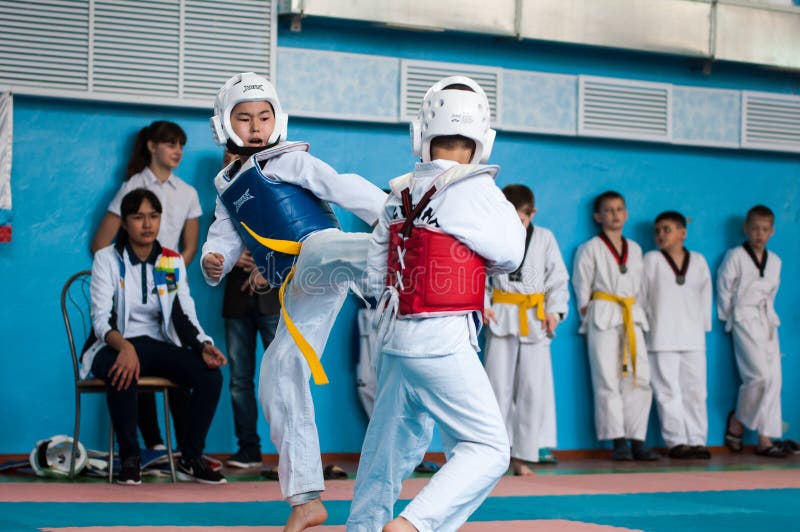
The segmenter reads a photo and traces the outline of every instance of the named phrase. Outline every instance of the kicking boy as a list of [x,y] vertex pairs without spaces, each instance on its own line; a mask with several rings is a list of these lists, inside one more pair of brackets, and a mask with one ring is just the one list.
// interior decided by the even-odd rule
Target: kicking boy
[[622,235],[623,226],[627,220],[627,210],[623,196],[616,191],[607,191],[595,198],[593,219],[602,227],[600,233],[579,247],[576,254],[572,279],[579,309],[583,317],[580,332],[587,335],[588,353],[594,394],[595,422],[598,440],[613,440],[612,460],[657,460],[659,455],[644,446],[648,419],[652,398],[648,360],[643,333],[648,327],[646,316],[637,299],[640,295],[642,279],[642,255],[640,246]]
[[774,231],[774,213],[766,206],[756,205],[747,212],[744,226],[747,242],[727,252],[718,270],[717,279],[717,312],[720,319],[725,322],[725,330],[732,333],[734,353],[742,383],[739,389],[736,410],[729,413],[726,424],[725,443],[732,452],[742,452],[742,435],[745,427],[756,431],[758,435],[757,455],[783,459],[788,454],[782,445],[774,444],[770,439],[782,437],[782,419],[780,399],[781,387],[781,356],[777,330],[780,322],[774,308],[774,303],[780,281],[781,259],[773,252],[768,252],[766,246]]
[[362,280],[370,234],[343,234],[326,201],[334,202],[371,224],[376,221],[387,194],[356,174],[338,174],[329,166],[307,153],[308,143],[285,142],[287,121],[274,88],[266,79],[251,72],[235,75],[220,89],[215,102],[215,116],[210,120],[216,143],[225,145],[240,157],[214,179],[218,194],[215,217],[202,252],[202,269],[208,283],[215,286],[229,272],[247,245],[260,272],[272,286],[280,286],[282,313],[274,339],[263,356],[259,381],[259,399],[270,427],[270,436],[279,454],[279,477],[282,494],[293,508],[284,530],[291,532],[318,525],[328,517],[319,497],[324,485],[318,436],[308,378],[312,374],[317,385],[328,382],[316,353],[322,354],[332,325],[350,287]]
[[669,457],[679,459],[695,458],[708,459],[711,455],[705,445],[707,440],[706,373],[705,333],[711,330],[712,285],[709,269],[703,255],[683,247],[686,236],[686,218],[676,211],[666,211],[655,218],[655,241],[659,249],[647,253],[644,257],[644,272],[643,303],[650,326],[647,336],[647,348],[652,370],[651,378],[660,420],[663,439],[669,448]]
[[503,188],[504,195],[515,208],[527,234],[524,259],[519,268],[511,274],[492,276],[487,286],[487,307],[484,312],[484,321],[489,327],[486,336],[485,368],[504,418],[511,445],[511,465],[515,475],[532,475],[528,462],[555,463],[557,458],[547,449],[556,447],[556,431],[555,402],[550,347],[550,343],[556,328],[568,311],[569,292],[568,287],[569,277],[555,238],[551,230],[531,224],[536,213],[534,193],[525,185],[509,185]]
[[[481,87],[468,77],[454,76],[439,81],[427,91],[417,120],[412,123],[413,152],[423,158],[413,172],[391,180],[392,192],[370,241],[369,260],[370,276],[377,292],[384,291],[378,306],[381,313],[379,333],[383,348],[378,361],[378,386],[374,412],[365,435],[347,531],[450,531],[459,528],[489,493],[508,467],[509,445],[502,418],[487,377],[477,356],[477,334],[483,309],[486,271],[496,275],[516,270],[523,256],[524,231],[512,207],[492,180],[499,168],[477,164],[488,159],[496,132],[490,129],[489,103]],[[420,461],[431,439],[434,421],[440,429],[448,461],[395,520],[391,517],[402,483]]]

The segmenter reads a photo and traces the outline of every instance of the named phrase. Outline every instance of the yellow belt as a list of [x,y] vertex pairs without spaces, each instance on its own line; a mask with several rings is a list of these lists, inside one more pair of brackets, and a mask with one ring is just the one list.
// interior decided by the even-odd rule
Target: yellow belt
[[623,341],[623,352],[622,373],[623,377],[628,375],[628,366],[632,366],[632,371],[635,383],[637,363],[637,355],[635,329],[633,319],[633,306],[636,302],[635,297],[623,297],[603,292],[592,292],[592,299],[603,300],[619,304],[622,308],[624,336],[627,341]]
[[529,332],[529,327],[527,317],[527,310],[536,307],[536,318],[544,322],[546,318],[545,307],[545,293],[540,293],[526,294],[510,292],[495,289],[492,294],[493,300],[496,303],[517,305],[519,309],[519,321],[520,337],[528,336]]
[[[279,300],[283,317],[288,331],[310,367],[314,383],[318,385],[327,384],[329,381],[318,356],[312,347],[295,325],[287,313],[284,303],[284,294],[287,285],[294,275],[295,269],[293,266],[279,290]],[[240,222],[246,231],[257,241],[264,246],[275,251],[291,255],[299,255],[302,246],[301,242],[265,238],[257,234],[243,222]]]

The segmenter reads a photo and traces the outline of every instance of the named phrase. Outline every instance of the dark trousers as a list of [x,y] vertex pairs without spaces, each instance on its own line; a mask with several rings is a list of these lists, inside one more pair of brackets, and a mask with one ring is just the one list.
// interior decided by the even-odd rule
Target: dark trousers
[[[164,443],[159,426],[155,393],[138,393],[138,426],[146,448],[151,448]],[[170,389],[169,396],[169,407],[177,441],[181,441],[188,421],[188,412],[190,397],[188,390],[182,388]]]
[[276,314],[262,315],[254,307],[249,315],[241,318],[225,320],[225,330],[230,370],[230,390],[235,428],[239,449],[261,454],[260,441],[257,431],[258,410],[255,389],[257,334],[260,334],[265,350],[274,338],[280,315]]
[[[183,456],[187,458],[198,458],[202,455],[206,437],[218,403],[222,384],[222,375],[219,369],[209,369],[197,352],[171,344],[145,337],[128,339],[136,350],[140,364],[140,376],[153,376],[166,378],[189,391],[190,398],[186,426],[178,441]],[[138,415],[137,387],[135,381],[126,390],[118,390],[110,385],[108,373],[119,354],[107,345],[98,352],[93,361],[92,374],[106,381],[107,403],[118,442],[121,459],[138,455],[137,423]]]

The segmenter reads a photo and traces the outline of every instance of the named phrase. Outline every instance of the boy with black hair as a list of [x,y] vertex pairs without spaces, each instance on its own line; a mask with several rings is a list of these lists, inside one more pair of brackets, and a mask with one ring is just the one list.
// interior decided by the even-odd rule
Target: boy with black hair
[[568,312],[569,290],[569,276],[555,238],[550,230],[532,223],[536,211],[534,194],[526,185],[517,184],[504,187],[503,193],[516,210],[526,232],[525,256],[519,268],[509,274],[492,276],[487,286],[487,298],[483,321],[488,327],[486,338],[485,368],[505,421],[511,445],[511,466],[515,475],[532,475],[529,463],[555,463],[556,459],[549,449],[556,446],[556,416],[550,345],[556,328]]
[[[391,193],[371,239],[368,263],[376,294],[381,293],[378,335],[382,349],[378,362],[378,385],[374,411],[364,440],[347,530],[361,532],[435,530],[457,530],[487,496],[509,465],[509,444],[502,418],[488,379],[477,356],[477,335],[484,303],[486,273],[501,274],[516,270],[523,256],[524,232],[514,210],[494,183],[497,167],[478,164],[488,159],[495,133],[489,126],[490,112],[487,98],[479,85],[467,77],[455,76],[438,81],[426,93],[418,119],[412,123],[413,152],[423,158],[413,172],[391,180]],[[448,461],[395,520],[391,518],[403,481],[420,461],[431,440],[434,421],[439,427]]]
[[664,440],[669,449],[669,458],[684,459],[696,458],[707,459],[711,456],[707,448],[706,367],[705,333],[711,330],[712,285],[709,269],[703,255],[687,250],[684,244],[687,234],[685,216],[675,211],[664,211],[656,217],[654,225],[655,242],[659,248],[644,255],[644,291],[642,305],[646,311],[650,327],[647,333],[647,346],[652,370],[651,377]]
[[739,389],[735,411],[730,412],[726,421],[725,444],[733,452],[742,452],[742,435],[746,427],[759,434],[756,454],[773,458],[784,458],[788,455],[786,446],[771,441],[782,436],[782,420],[780,399],[781,387],[781,357],[778,336],[779,319],[775,311],[774,303],[780,282],[781,260],[775,253],[767,250],[767,243],[774,233],[775,216],[770,208],[757,204],[748,211],[743,227],[747,240],[740,246],[730,249],[726,254],[717,272],[717,312],[720,319],[725,322],[725,330],[732,335],[735,356],[742,383]]
[[613,440],[612,459],[618,461],[641,460],[650,461],[658,459],[658,455],[644,446],[652,396],[648,358],[643,333],[649,327],[646,316],[638,301],[640,297],[643,270],[641,249],[638,244],[623,236],[622,231],[627,218],[626,204],[622,195],[614,190],[599,194],[594,203],[594,220],[601,228],[600,233],[580,246],[576,253],[572,279],[579,309],[583,317],[580,332],[587,335],[588,352],[594,393],[595,421],[598,440]]

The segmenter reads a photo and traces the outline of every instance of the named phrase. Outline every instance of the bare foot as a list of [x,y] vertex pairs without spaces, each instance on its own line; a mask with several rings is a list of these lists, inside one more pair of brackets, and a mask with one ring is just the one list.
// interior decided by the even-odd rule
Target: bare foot
[[511,461],[511,465],[513,472],[515,476],[530,476],[535,475],[534,471],[530,469],[530,468],[526,462],[520,459],[512,458]]
[[388,523],[382,528],[383,532],[417,532],[417,528],[412,525],[409,521],[402,517],[397,517]]
[[294,506],[284,528],[284,532],[300,532],[308,528],[320,525],[325,522],[328,516],[327,511],[319,498],[300,505]]

